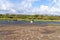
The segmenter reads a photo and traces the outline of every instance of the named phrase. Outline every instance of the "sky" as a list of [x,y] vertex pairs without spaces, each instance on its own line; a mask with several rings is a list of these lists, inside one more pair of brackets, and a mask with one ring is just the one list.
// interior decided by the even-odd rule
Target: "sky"
[[25,14],[32,15],[37,14],[41,14],[46,15],[44,14],[49,15],[60,15],[60,0],[0,0],[0,13],[5,14],[5,13],[16,14]]

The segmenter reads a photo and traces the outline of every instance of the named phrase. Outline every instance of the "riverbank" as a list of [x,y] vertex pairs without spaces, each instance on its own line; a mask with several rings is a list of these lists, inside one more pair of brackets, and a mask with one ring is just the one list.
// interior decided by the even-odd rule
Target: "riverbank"
[[60,40],[60,26],[51,26],[53,25],[49,26],[43,26],[31,25],[0,25],[0,40]]
[[[4,18],[0,18],[0,20],[9,20],[14,21],[12,20],[19,21],[32,21],[28,19],[16,19]],[[37,21],[44,22],[60,22],[60,20],[42,20],[34,19],[35,22],[39,22]]]

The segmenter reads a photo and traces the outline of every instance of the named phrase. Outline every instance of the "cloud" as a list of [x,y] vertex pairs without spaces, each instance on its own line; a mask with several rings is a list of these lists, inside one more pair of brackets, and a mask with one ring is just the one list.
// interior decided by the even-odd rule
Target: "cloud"
[[46,0],[51,3],[47,5],[43,4],[39,4],[41,5],[38,7],[34,7],[33,4],[34,2],[39,1],[41,0],[22,0],[20,3],[16,4],[15,4],[9,0],[0,0],[0,10],[10,10],[7,12],[13,13],[26,14],[50,14],[48,15],[52,14],[50,15],[56,15],[60,14],[60,0]]
[[0,0],[0,13],[16,13],[16,10],[12,8],[14,7],[13,3],[12,3],[8,0]]
[[39,1],[37,0],[25,0],[23,1],[22,1],[20,6],[20,10],[24,11],[22,12],[26,14],[26,13],[29,14],[29,13],[32,14],[49,14],[54,15],[55,13],[55,15],[60,13],[59,9],[60,10],[59,6],[60,8],[60,0],[56,1],[58,0],[51,0],[53,1],[50,0],[51,3],[48,5],[52,5],[50,6],[47,5],[47,6],[43,4],[38,7],[33,7],[32,4],[33,3],[36,1]]
[[40,8],[41,12],[42,11],[48,10],[48,6],[41,5]]
[[14,5],[11,3],[7,0],[0,0],[0,9],[6,10],[12,7]]

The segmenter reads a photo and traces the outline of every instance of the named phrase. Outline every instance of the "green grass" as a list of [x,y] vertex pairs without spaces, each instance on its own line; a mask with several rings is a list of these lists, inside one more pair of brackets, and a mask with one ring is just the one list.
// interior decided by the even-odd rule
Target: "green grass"
[[[27,19],[15,18],[10,19],[12,18],[0,18],[0,20],[14,20],[23,21],[23,20],[27,21],[31,21],[33,19]],[[48,22],[60,22],[60,20],[44,20],[40,19],[42,20],[38,19],[34,19],[34,21],[39,22],[37,21]]]
[[40,20],[36,19],[33,21],[39,22],[37,21],[48,22],[60,22],[60,20]]

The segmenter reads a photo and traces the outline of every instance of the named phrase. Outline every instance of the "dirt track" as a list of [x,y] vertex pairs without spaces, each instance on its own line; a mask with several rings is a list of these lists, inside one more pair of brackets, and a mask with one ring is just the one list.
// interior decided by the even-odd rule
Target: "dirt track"
[[42,26],[30,25],[0,25],[0,40],[60,40],[60,26],[44,26],[46,27]]

